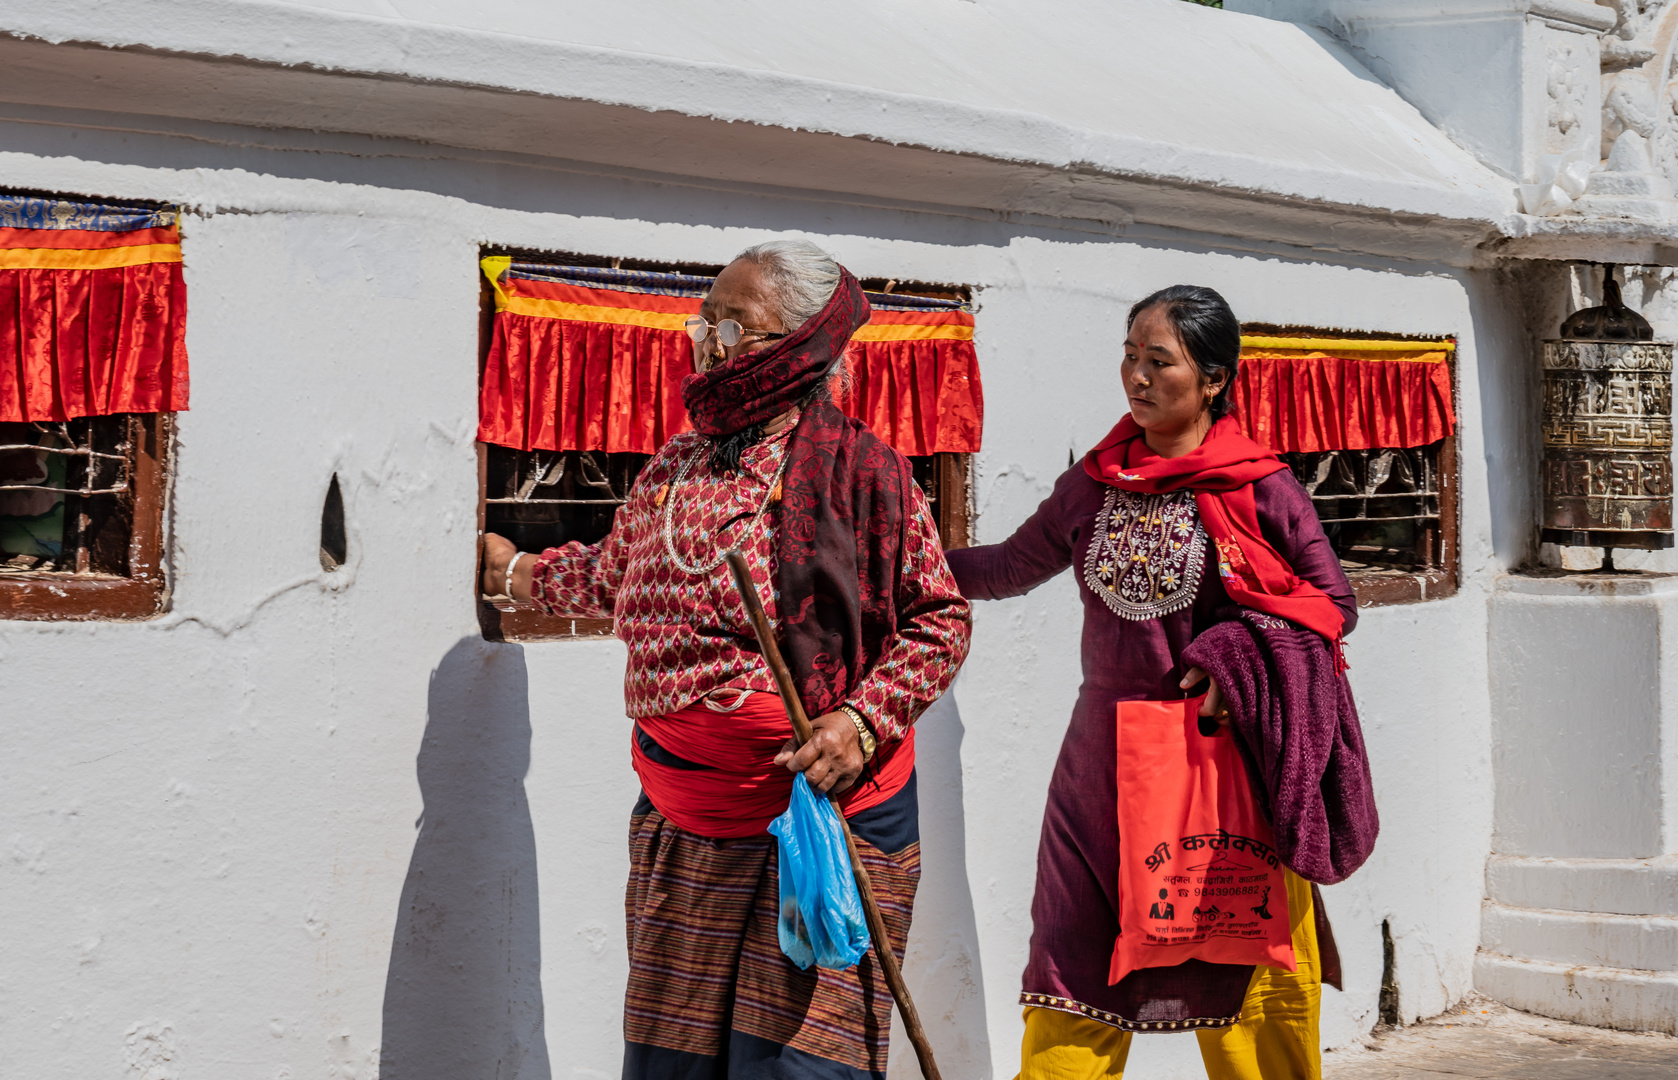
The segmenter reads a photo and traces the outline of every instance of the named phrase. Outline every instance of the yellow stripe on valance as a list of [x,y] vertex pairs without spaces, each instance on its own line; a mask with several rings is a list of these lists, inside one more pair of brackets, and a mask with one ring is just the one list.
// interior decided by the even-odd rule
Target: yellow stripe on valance
[[547,299],[512,296],[506,296],[499,308],[510,314],[630,326],[638,326],[677,331],[683,330],[687,315],[625,308],[577,304]]
[[968,325],[931,324],[870,323],[863,326],[853,334],[852,340],[859,342],[873,342],[940,339],[969,341],[973,340],[973,327]]
[[1387,352],[1450,351],[1455,349],[1456,343],[1449,339],[1427,341],[1384,339],[1319,338],[1301,338],[1254,335],[1242,335],[1241,341],[1242,350],[1297,350],[1340,355],[1346,352]]
[[1243,360],[1276,360],[1331,359],[1388,363],[1405,362],[1438,364],[1446,361],[1450,353],[1441,349],[1386,350],[1365,352],[1349,348],[1338,348],[1331,351],[1271,348],[1244,348],[1241,354]]
[[155,263],[182,263],[181,248],[178,244],[141,245],[95,249],[38,248],[0,248],[0,269],[17,269],[82,270],[117,268]]

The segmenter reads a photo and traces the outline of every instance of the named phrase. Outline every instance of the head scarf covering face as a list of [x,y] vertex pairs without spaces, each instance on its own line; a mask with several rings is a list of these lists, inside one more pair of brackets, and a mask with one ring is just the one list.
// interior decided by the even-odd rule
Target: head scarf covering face
[[841,279],[824,308],[770,348],[739,354],[701,374],[690,375],[682,382],[682,397],[695,430],[707,436],[724,436],[785,413],[828,378],[854,332],[869,321],[871,310],[857,279],[841,266]]

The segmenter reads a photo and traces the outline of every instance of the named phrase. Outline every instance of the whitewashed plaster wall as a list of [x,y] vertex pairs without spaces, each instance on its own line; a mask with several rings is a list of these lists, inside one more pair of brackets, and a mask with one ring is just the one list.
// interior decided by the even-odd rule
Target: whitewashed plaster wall
[[[1464,588],[1454,599],[1368,612],[1348,646],[1384,815],[1383,839],[1367,869],[1326,894],[1346,965],[1347,993],[1326,992],[1324,1043],[1342,1046],[1374,1024],[1384,918],[1392,923],[1404,1014],[1437,1013],[1469,988],[1491,821],[1485,618],[1490,578],[1527,554],[1531,475],[1499,464],[1530,400],[1523,330],[1503,316],[1497,278],[1425,265],[1318,263],[1283,250],[1221,250],[1204,238],[1135,239],[602,179],[346,140],[334,151],[265,150],[229,137],[181,138],[0,121],[0,181],[14,187],[183,202],[193,400],[181,422],[172,518],[174,590],[169,614],[137,625],[0,623],[0,814],[8,857],[0,872],[0,1041],[17,1076],[345,1078],[477,1076],[598,1080],[619,1070],[626,818],[634,796],[617,642],[486,645],[473,614],[477,253],[483,242],[712,263],[783,229],[809,234],[862,275],[966,282],[979,287],[978,343],[989,409],[976,476],[979,539],[999,541],[1124,410],[1115,370],[1124,308],[1148,290],[1180,280],[1215,285],[1250,320],[1460,336]],[[949,698],[921,722],[924,874],[908,968],[948,1076],[1009,1077],[1017,1067],[1018,1009],[1040,807],[1078,679],[1074,584],[1064,575],[1026,598],[978,606],[974,655]],[[316,564],[320,502],[333,471],[344,485],[351,559],[336,575]],[[1199,1074],[1192,1039],[1140,1039],[1133,1060],[1166,1076]]]

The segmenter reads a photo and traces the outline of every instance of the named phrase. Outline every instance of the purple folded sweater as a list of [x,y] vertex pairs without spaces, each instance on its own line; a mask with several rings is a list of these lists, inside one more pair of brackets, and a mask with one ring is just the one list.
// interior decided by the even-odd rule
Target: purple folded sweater
[[1277,853],[1293,871],[1311,882],[1326,884],[1342,881],[1366,861],[1375,846],[1379,825],[1367,755],[1351,690],[1344,674],[1337,671],[1332,650],[1321,636],[1280,619],[1244,609],[1238,618],[1220,622],[1199,634],[1182,655],[1184,664],[1202,667],[1222,688],[1240,749],[1274,829]]

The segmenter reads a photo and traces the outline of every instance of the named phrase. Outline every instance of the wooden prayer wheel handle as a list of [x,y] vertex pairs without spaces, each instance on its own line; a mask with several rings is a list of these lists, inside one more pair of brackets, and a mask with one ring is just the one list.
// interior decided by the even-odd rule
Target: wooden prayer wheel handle
[[[887,935],[883,917],[876,900],[869,876],[847,822],[835,799],[829,796],[840,824],[855,879],[864,908],[875,952],[900,1013],[926,1080],[941,1080],[932,1051]],[[813,737],[813,729],[750,575],[747,561],[739,550],[729,550],[725,557],[762,652],[770,667],[794,730],[795,743],[801,745]]]

